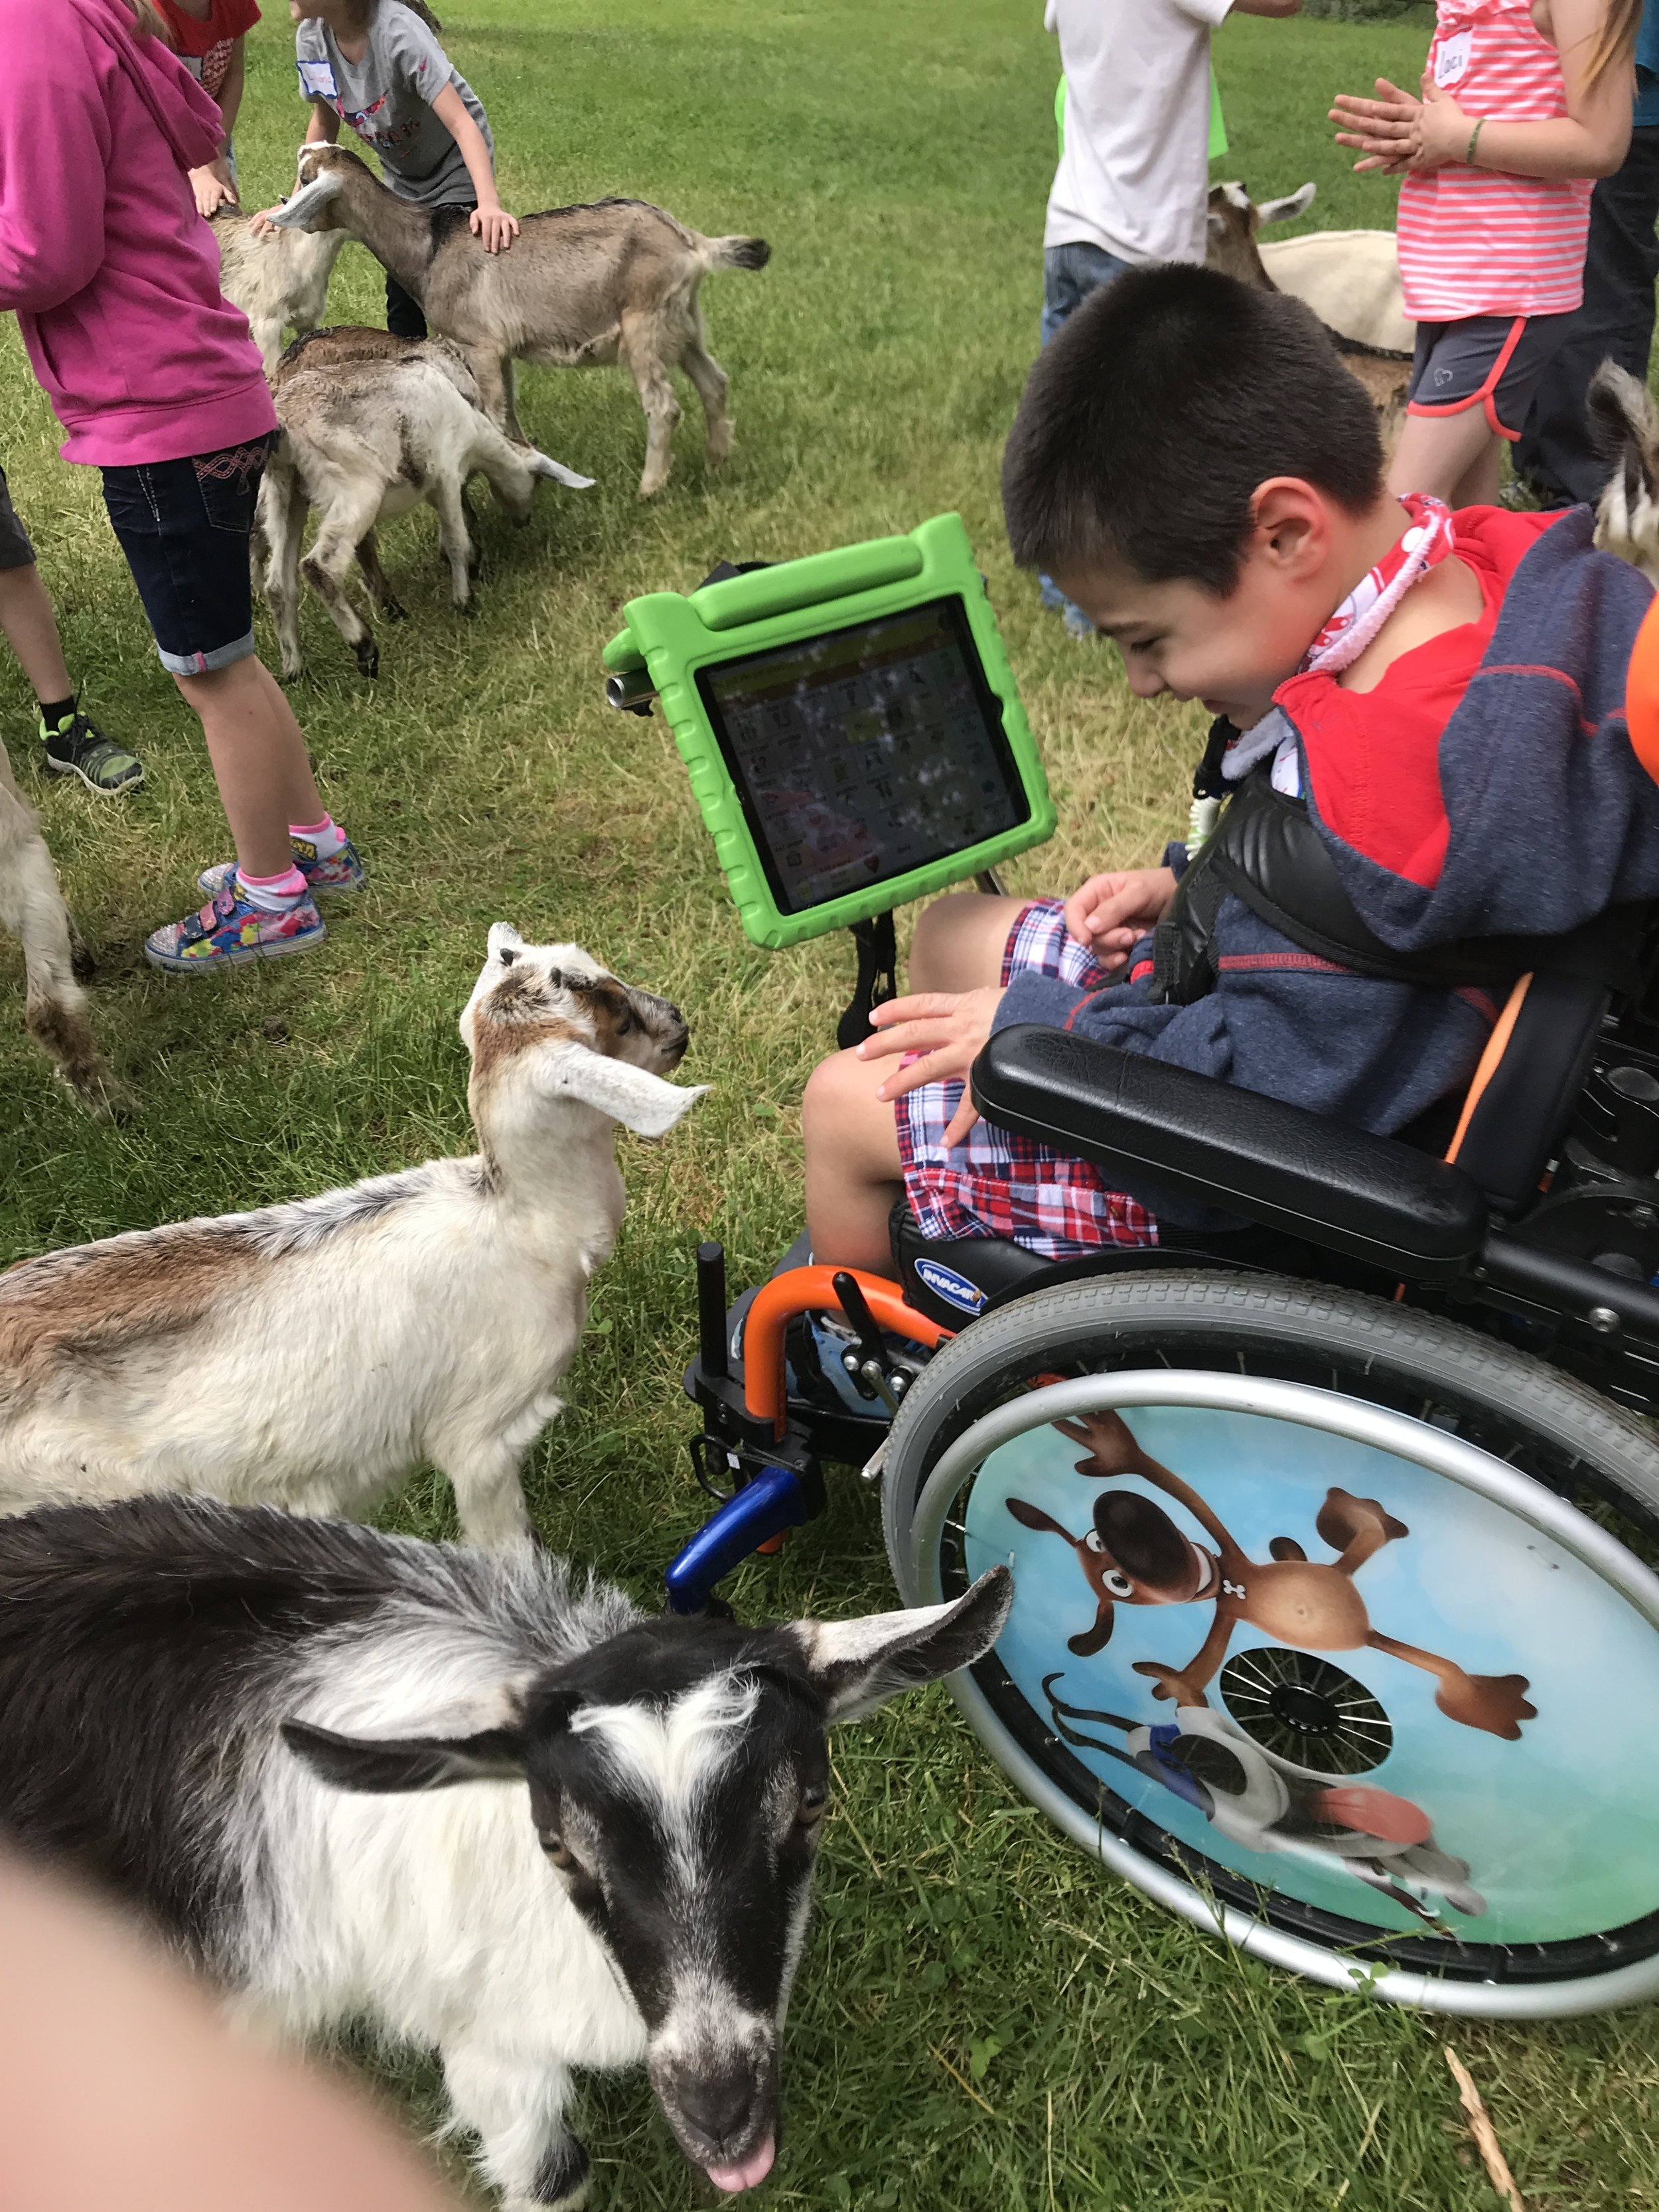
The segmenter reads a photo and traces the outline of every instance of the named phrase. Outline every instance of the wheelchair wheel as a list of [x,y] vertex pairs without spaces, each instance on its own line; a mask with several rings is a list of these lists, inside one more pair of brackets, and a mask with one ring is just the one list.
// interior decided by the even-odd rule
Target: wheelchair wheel
[[1305,1283],[1176,1272],[1097,1277],[1018,1300],[966,1329],[926,1367],[891,1428],[883,1475],[887,1550],[907,1603],[939,1602],[1000,1559],[1014,1566],[1016,1604],[996,1651],[951,1686],[975,1731],[1023,1791],[1073,1838],[1159,1902],[1257,1954],[1319,1980],[1454,2013],[1508,2017],[1570,2015],[1659,1995],[1659,1580],[1642,1560],[1659,1528],[1659,1451],[1644,1424],[1531,1358],[1430,1315]]

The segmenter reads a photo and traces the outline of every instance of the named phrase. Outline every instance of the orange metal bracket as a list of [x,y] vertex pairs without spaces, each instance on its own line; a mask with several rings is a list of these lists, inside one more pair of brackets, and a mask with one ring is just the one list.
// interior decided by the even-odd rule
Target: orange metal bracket
[[954,1334],[908,1304],[892,1281],[857,1270],[816,1265],[791,1270],[763,1285],[750,1305],[744,1326],[744,1346],[746,1410],[756,1418],[771,1420],[775,1436],[781,1437],[785,1424],[785,1332],[788,1321],[799,1313],[842,1310],[833,1286],[835,1274],[847,1272],[857,1283],[878,1325],[884,1330],[933,1348]]

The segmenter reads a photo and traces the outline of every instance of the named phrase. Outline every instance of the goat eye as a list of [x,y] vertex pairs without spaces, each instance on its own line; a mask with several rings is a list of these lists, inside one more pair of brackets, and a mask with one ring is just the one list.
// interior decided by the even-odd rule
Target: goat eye
[[815,1826],[823,1819],[827,1808],[827,1786],[821,1784],[809,1786],[802,1790],[797,1810],[797,1825],[805,1827]]
[[542,1831],[539,1839],[544,1854],[555,1867],[565,1872],[576,1868],[577,1861],[559,1834],[550,1831]]

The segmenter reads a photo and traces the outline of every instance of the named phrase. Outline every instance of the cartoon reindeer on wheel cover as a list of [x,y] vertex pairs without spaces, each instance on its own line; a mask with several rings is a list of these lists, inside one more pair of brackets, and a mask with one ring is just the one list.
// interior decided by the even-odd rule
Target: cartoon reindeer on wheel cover
[[1453,1661],[1376,1632],[1352,1577],[1386,1543],[1407,1537],[1410,1530],[1375,1500],[1331,1487],[1316,1518],[1316,1533],[1340,1555],[1332,1563],[1310,1562],[1301,1543],[1285,1535],[1271,1540],[1267,1564],[1249,1558],[1201,1496],[1189,1484],[1144,1453],[1121,1416],[1109,1411],[1054,1423],[1055,1429],[1089,1452],[1076,1471],[1095,1480],[1135,1474],[1187,1508],[1216,1544],[1214,1552],[1190,1540],[1157,1503],[1127,1490],[1102,1492],[1094,1504],[1091,1528],[1076,1537],[1040,1508],[1011,1497],[1007,1510],[1024,1528],[1059,1536],[1073,1547],[1098,1605],[1093,1627],[1067,1641],[1080,1657],[1098,1653],[1112,1635],[1115,1607],[1212,1603],[1212,1626],[1198,1653],[1182,1668],[1142,1661],[1133,1670],[1153,1680],[1155,1697],[1194,1708],[1207,1705],[1205,1690],[1225,1657],[1235,1624],[1242,1621],[1284,1644],[1319,1652],[1376,1649],[1437,1676],[1436,1705],[1454,1721],[1512,1741],[1520,1739],[1522,1721],[1535,1717],[1526,1677],[1472,1675]]

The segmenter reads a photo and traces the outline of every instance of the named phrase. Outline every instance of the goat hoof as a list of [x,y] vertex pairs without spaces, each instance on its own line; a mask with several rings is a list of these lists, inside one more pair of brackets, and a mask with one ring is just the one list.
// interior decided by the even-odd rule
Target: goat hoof
[[72,973],[77,981],[85,983],[97,973],[97,962],[89,948],[77,934],[71,939],[70,963]]
[[385,620],[394,622],[408,620],[408,611],[393,599],[387,599],[379,611]]
[[377,644],[372,637],[367,637],[357,641],[353,648],[359,672],[366,678],[373,679],[378,676],[380,658]]

